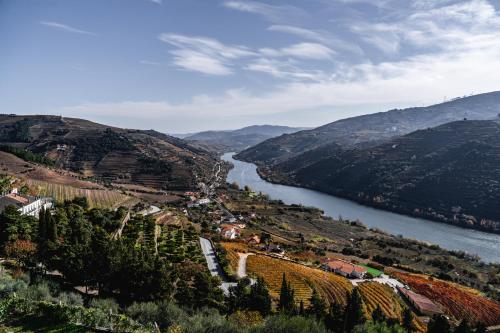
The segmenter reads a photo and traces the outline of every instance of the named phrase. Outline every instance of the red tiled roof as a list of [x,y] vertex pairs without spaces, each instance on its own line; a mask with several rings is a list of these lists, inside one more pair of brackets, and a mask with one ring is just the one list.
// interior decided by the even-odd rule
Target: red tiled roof
[[398,287],[398,290],[403,294],[410,300],[415,304],[416,304],[420,311],[426,313],[433,313],[440,314],[444,312],[435,304],[428,298],[422,295],[416,293],[410,290]]
[[363,273],[367,271],[364,267],[358,266],[348,262],[342,260],[332,259],[328,259],[325,263],[330,269],[335,270],[339,270],[347,274],[351,274],[354,270],[355,271],[359,273]]

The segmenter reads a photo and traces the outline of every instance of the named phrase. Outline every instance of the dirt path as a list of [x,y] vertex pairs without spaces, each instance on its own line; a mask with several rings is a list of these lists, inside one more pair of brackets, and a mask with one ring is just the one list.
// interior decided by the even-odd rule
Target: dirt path
[[238,267],[237,272],[237,276],[240,278],[247,277],[246,270],[247,259],[249,255],[253,255],[253,253],[238,253],[239,257]]

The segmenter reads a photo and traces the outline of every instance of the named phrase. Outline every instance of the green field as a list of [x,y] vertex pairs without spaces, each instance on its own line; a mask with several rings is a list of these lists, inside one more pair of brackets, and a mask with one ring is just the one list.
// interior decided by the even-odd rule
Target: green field
[[367,269],[368,273],[369,273],[374,277],[378,277],[383,274],[383,272],[368,266],[363,264],[359,264],[359,266],[361,266]]

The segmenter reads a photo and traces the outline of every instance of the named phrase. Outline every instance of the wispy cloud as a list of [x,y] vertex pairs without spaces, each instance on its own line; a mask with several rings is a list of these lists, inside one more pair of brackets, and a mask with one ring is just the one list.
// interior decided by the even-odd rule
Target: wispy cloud
[[96,35],[95,33],[84,30],[79,29],[68,25],[52,21],[40,21],[39,23],[45,26],[63,31],[69,32],[72,33],[88,35]]
[[259,15],[263,17],[267,20],[273,22],[287,22],[295,19],[302,18],[309,15],[305,11],[297,7],[289,5],[272,5],[265,3],[254,1],[225,1],[223,5],[227,8],[243,12],[253,13]]
[[243,68],[248,71],[258,72],[267,74],[277,78],[295,81],[321,81],[326,79],[324,72],[320,70],[307,70],[296,66],[290,61],[278,61],[274,59],[264,58],[259,58],[249,63],[249,64]]
[[[309,79],[318,76],[314,70],[314,75],[309,73],[303,75],[298,73],[305,73],[309,71],[302,71],[295,64],[292,71],[287,60],[281,60],[281,66],[276,58],[292,58],[296,60],[328,60],[336,53],[332,49],[318,43],[310,43],[306,42],[294,44],[279,49],[265,48],[254,50],[246,46],[226,44],[212,38],[165,33],[158,36],[160,40],[177,48],[169,52],[173,55],[173,64],[185,70],[215,75],[228,75],[233,74],[234,68],[238,68],[269,73],[276,77],[289,77]],[[280,75],[276,75],[279,67]],[[288,69],[283,71],[283,67]]]
[[217,75],[228,75],[233,73],[232,69],[223,62],[220,58],[196,51],[192,50],[184,49],[182,50],[175,50],[170,52],[174,55],[173,63],[177,66],[186,70],[198,72],[206,74]]
[[288,25],[272,25],[267,28],[267,30],[275,32],[279,32],[294,35],[300,38],[318,42],[322,44],[327,45],[334,50],[339,51],[344,51],[358,55],[362,55],[363,51],[357,44],[343,40],[337,37],[326,31],[322,30],[318,30],[308,29],[300,27]]
[[327,47],[323,45],[316,43],[307,43],[305,42],[292,45],[279,49],[267,48],[263,48],[259,50],[263,55],[268,56],[275,57],[290,56],[298,58],[307,59],[318,59],[316,60],[329,59],[334,53],[334,51]]
[[227,45],[222,43],[215,39],[205,37],[163,33],[159,37],[160,40],[178,48],[169,52],[174,56],[173,63],[177,66],[186,70],[200,72],[205,74],[220,75],[228,75],[233,73],[231,66],[231,61],[244,57],[247,57],[256,54],[245,46],[235,45]]
[[162,0],[147,0],[147,1],[161,5],[162,4]]

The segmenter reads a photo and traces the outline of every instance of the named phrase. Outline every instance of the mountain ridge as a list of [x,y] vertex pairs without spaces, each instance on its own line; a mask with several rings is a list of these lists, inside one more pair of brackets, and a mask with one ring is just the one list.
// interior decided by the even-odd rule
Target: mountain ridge
[[97,178],[107,182],[116,182],[135,183],[160,189],[180,190],[196,188],[198,181],[211,173],[211,168],[216,162],[215,156],[194,144],[151,130],[124,129],[75,118],[45,115],[28,115],[24,116],[0,115],[0,143],[28,150],[54,160],[56,167],[78,172],[84,176]]
[[[288,160],[271,168],[260,168],[261,175],[274,182],[283,183],[312,189],[357,201],[371,206],[457,225],[500,233],[500,208],[497,204],[500,199],[500,120],[467,120],[448,123],[430,129],[420,130],[393,139],[385,143],[369,148],[345,150],[336,145],[325,155],[325,147],[318,148],[316,153],[322,155],[318,160],[307,163],[298,158]],[[313,155],[316,151],[312,150],[305,154]]]
[[417,107],[402,109],[395,109],[387,111],[343,119],[312,129],[285,135],[267,140],[257,145],[240,152],[236,157],[242,160],[255,163],[260,166],[278,164],[289,158],[297,156],[305,152],[331,143],[335,143],[345,148],[373,146],[394,137],[410,133],[416,130],[437,126],[448,122],[460,120],[466,118],[472,120],[494,119],[500,112],[500,91],[487,93],[461,98],[438,104],[425,107]]

